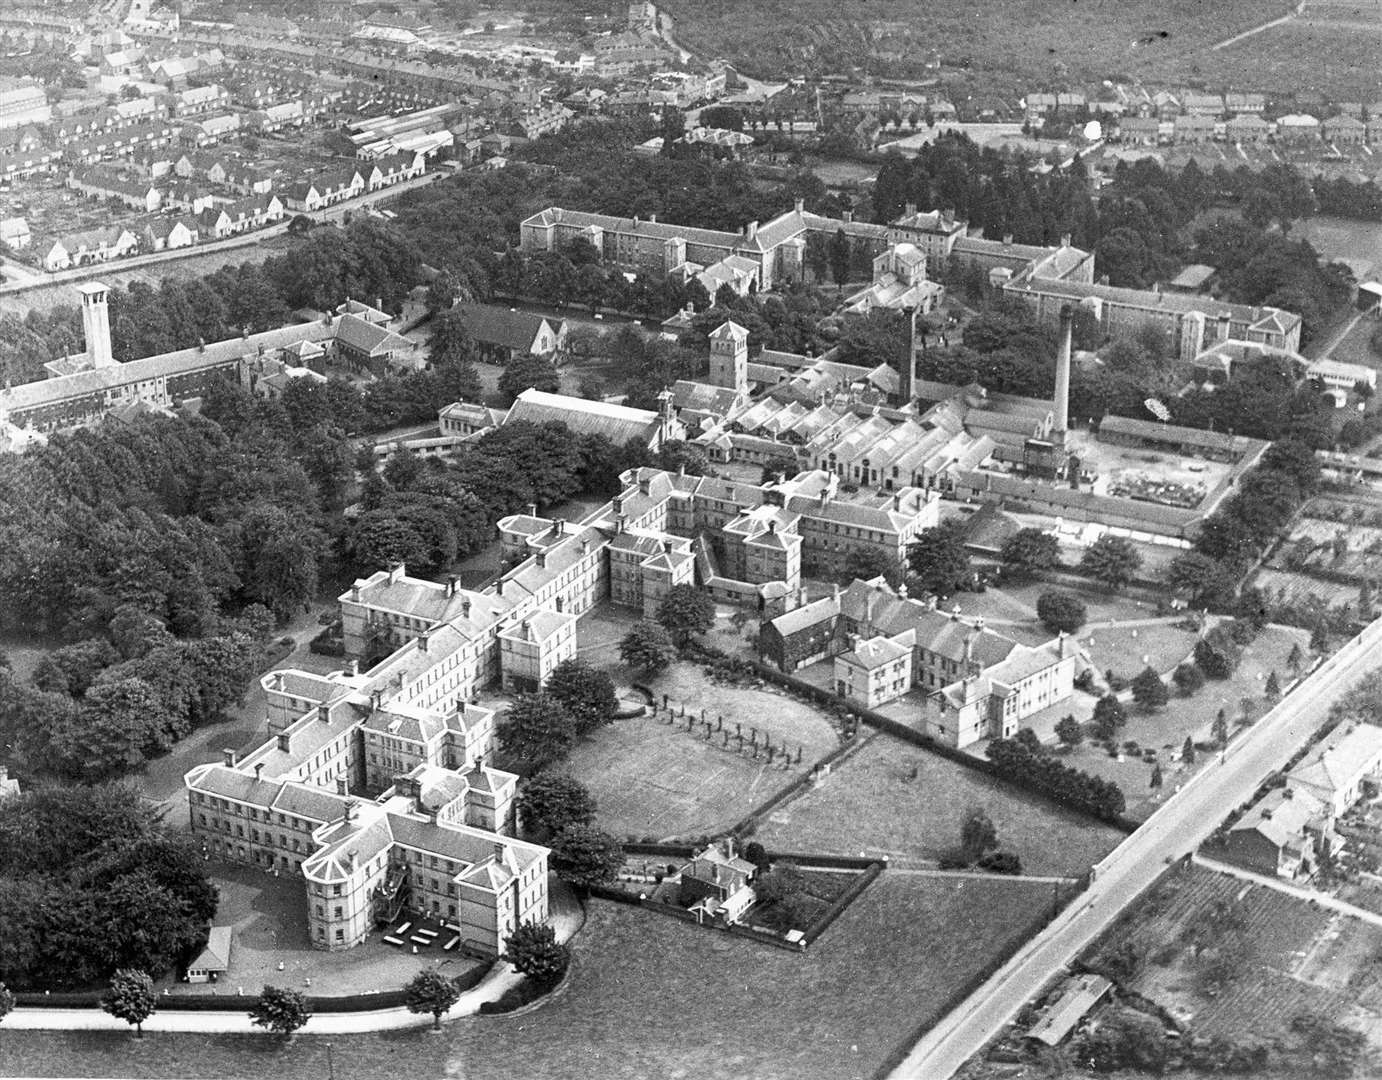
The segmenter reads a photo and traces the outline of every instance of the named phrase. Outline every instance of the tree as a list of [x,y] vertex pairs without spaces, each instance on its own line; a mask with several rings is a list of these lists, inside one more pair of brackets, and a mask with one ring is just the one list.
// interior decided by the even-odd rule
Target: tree
[[552,986],[562,978],[570,964],[570,952],[567,945],[556,940],[554,928],[550,924],[531,922],[523,923],[505,939],[505,950],[500,959],[510,964],[519,972],[541,986]]
[[405,1003],[408,1010],[415,1014],[430,1014],[434,1017],[433,1031],[440,1031],[440,1018],[453,1007],[460,997],[460,990],[452,980],[444,976],[434,968],[428,968],[418,973],[405,987]]
[[871,580],[876,577],[881,576],[891,581],[896,579],[900,569],[895,560],[890,558],[882,549],[874,547],[860,547],[852,550],[845,556],[843,577],[849,581],[858,580]]
[[1141,556],[1131,542],[1122,537],[1105,534],[1086,550],[1079,564],[1081,571],[1097,579],[1114,591],[1124,588],[1134,577],[1142,564]]
[[1081,744],[1084,738],[1084,734],[1082,726],[1073,715],[1067,715],[1055,724],[1055,732],[1062,745],[1073,748]]
[[759,841],[751,841],[743,848],[743,858],[755,866],[759,874],[765,873],[770,867],[770,860],[764,847]]
[[151,977],[145,972],[128,968],[115,970],[108,989],[101,996],[101,1007],[105,1012],[134,1026],[137,1038],[142,1038],[142,1024],[155,1012],[158,997]]
[[548,677],[544,692],[562,705],[574,721],[577,735],[588,734],[611,720],[619,707],[613,681],[608,674],[573,656],[561,662]]
[[6,986],[3,982],[0,982],[0,1020],[2,1020],[15,1008],[15,999],[14,995]]
[[1273,670],[1268,675],[1265,685],[1265,694],[1269,701],[1275,701],[1281,697],[1281,688],[1279,679],[1277,673]]
[[1121,704],[1112,693],[1100,698],[1096,703],[1092,717],[1092,726],[1095,737],[1105,741],[1113,739],[1117,731],[1126,721],[1126,715]]
[[1213,738],[1221,751],[1228,745],[1229,733],[1227,717],[1224,709],[1220,708],[1217,713],[1212,730]]
[[1195,761],[1195,747],[1192,736],[1187,735],[1182,747],[1181,754],[1181,759],[1184,764],[1193,764]]
[[908,549],[908,561],[910,569],[926,592],[942,598],[970,584],[974,578],[969,555],[964,545],[962,527],[956,518],[933,528],[922,530]]
[[520,791],[518,797],[518,811],[525,835],[542,838],[573,825],[590,825],[594,820],[596,804],[588,789],[578,781],[568,775],[543,773],[528,780]]
[[669,590],[659,605],[657,612],[658,623],[665,627],[679,647],[684,647],[695,634],[703,633],[713,627],[715,619],[715,606],[709,595],[694,586],[688,585],[676,585]]
[[1315,625],[1312,631],[1309,643],[1310,650],[1317,655],[1321,655],[1329,651],[1330,645],[1330,634],[1327,625],[1322,621]]
[[1191,696],[1204,686],[1205,680],[1204,674],[1193,661],[1186,661],[1177,666],[1172,677],[1182,696]]
[[832,278],[837,286],[842,286],[848,279],[851,261],[851,247],[849,239],[843,228],[839,228],[828,242],[828,259]]
[[1304,660],[1303,652],[1298,641],[1293,642],[1292,648],[1287,658],[1287,663],[1295,675],[1299,676]]
[[560,381],[557,371],[550,361],[538,356],[524,355],[511,360],[500,375],[497,387],[505,405],[510,404],[525,390],[533,389],[556,394],[560,389]]
[[623,662],[646,675],[653,675],[667,668],[676,658],[677,653],[676,646],[666,628],[659,623],[641,619],[630,630],[620,642],[619,651]]
[[295,1032],[305,1026],[312,1016],[312,1012],[304,995],[295,989],[265,985],[249,1013],[249,1017],[254,1025],[285,1036],[285,1041],[290,1043]]
[[1159,761],[1153,765],[1149,783],[1149,787],[1154,790],[1161,788],[1163,784],[1163,775]]
[[1146,666],[1131,682],[1132,693],[1135,701],[1146,710],[1153,711],[1164,706],[1169,699],[1169,693],[1165,684],[1158,673],[1151,666]]
[[563,705],[549,695],[540,692],[517,696],[498,722],[497,733],[505,752],[527,763],[535,769],[565,756],[576,738],[576,722]]
[[1059,563],[1059,546],[1056,537],[1038,528],[1024,528],[1008,539],[1000,550],[1000,560],[1006,573],[1018,578],[1028,578],[1041,571],[1048,570]]
[[1056,590],[1048,590],[1042,592],[1038,598],[1037,613],[1042,624],[1051,632],[1073,634],[1085,623],[1087,615],[1086,607],[1080,600],[1071,594]]
[[623,864],[624,856],[622,847],[614,836],[588,825],[571,825],[558,832],[551,840],[552,868],[565,880],[574,886],[581,888],[604,884],[614,879]]
[[985,853],[998,848],[996,829],[991,820],[983,810],[977,808],[969,810],[961,825],[961,850],[966,858],[971,863],[978,861]]

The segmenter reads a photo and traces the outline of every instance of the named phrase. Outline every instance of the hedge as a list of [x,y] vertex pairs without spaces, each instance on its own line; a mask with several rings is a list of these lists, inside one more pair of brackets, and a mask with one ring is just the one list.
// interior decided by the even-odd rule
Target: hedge
[[[375,993],[325,997],[311,996],[305,998],[312,1012],[327,1013],[361,1012],[404,1007],[406,1003],[406,990],[399,988]],[[198,1011],[248,1012],[259,993],[247,991],[244,995],[224,992],[212,995],[171,995],[158,997],[157,1012]],[[16,1006],[38,1008],[99,1009],[103,990],[59,993],[16,992]],[[494,964],[484,964],[452,980],[462,993],[474,989],[490,972]]]
[[806,946],[810,946],[883,871],[884,867],[882,863],[875,861],[834,901],[824,914],[805,931],[803,940]]

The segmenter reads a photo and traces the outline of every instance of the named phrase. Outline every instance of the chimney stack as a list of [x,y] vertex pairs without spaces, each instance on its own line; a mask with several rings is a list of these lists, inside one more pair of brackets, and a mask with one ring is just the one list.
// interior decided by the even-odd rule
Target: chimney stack
[[909,219],[916,216],[918,209],[917,203],[909,201],[905,203],[904,216]]
[[237,759],[235,750],[227,748],[222,750],[224,765],[228,767],[235,767],[237,763]]
[[528,515],[532,517],[537,517],[538,507],[537,502],[530,502],[527,506]]
[[262,780],[263,767],[263,763],[257,763],[254,768],[255,777],[256,781]]
[[798,215],[804,212],[804,199],[800,198],[794,199],[794,210]]
[[1060,344],[1056,368],[1054,409],[1055,417],[1055,429],[1060,435],[1060,441],[1064,444],[1064,435],[1068,429],[1068,417],[1074,310],[1069,304],[1062,306],[1060,314]]

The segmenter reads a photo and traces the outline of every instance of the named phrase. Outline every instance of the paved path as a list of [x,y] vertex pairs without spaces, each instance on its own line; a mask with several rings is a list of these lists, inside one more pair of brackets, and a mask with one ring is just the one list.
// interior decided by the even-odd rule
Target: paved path
[[1022,1005],[1052,981],[1154,881],[1167,864],[1192,852],[1213,830],[1228,809],[1250,799],[1263,779],[1312,737],[1332,704],[1378,663],[1377,647],[1382,644],[1382,620],[1377,620],[1348,643],[1251,728],[1218,766],[1200,771],[1145,824],[1092,869],[1093,885],[1040,933],[1026,943],[1006,965],[922,1038],[892,1076],[920,1080],[947,1080],[1011,1021]]
[[1273,27],[1285,24],[1294,18],[1303,14],[1306,4],[1306,0],[1301,0],[1294,10],[1288,14],[1262,24],[1212,45],[1210,50],[1221,50]]
[[1382,926],[1382,914],[1367,910],[1322,892],[1292,884],[1281,879],[1259,874],[1228,863],[1204,857],[1197,853],[1193,858],[1194,863],[1210,870],[1264,886],[1306,902],[1329,908],[1343,914],[1355,917],[1378,926]]
[[1333,352],[1339,345],[1354,329],[1358,323],[1364,316],[1364,312],[1356,312],[1345,326],[1334,334],[1325,346],[1314,355],[1313,360],[1324,360],[1329,359]]
[[[239,1009],[220,1011],[159,1011],[143,1024],[145,1031],[219,1034],[234,1033],[264,1033],[249,1021],[248,1011],[254,996],[246,994]],[[433,1023],[430,1014],[416,1015],[401,1007],[363,1012],[314,1014],[302,1033],[314,1035],[348,1034],[427,1027]],[[6,1029],[53,1030],[106,1030],[127,1031],[130,1026],[98,1009],[46,1009],[19,1006],[3,1019]],[[481,1003],[494,1000],[523,979],[510,965],[498,962],[479,984],[463,994],[443,1022],[478,1014]],[[559,940],[568,941],[584,925],[584,913],[564,885],[558,887],[555,882],[552,891],[552,918]]]

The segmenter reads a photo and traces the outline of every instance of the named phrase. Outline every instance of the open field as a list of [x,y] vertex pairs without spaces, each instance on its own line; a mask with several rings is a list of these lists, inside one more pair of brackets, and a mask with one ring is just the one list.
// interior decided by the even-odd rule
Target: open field
[[[1382,223],[1362,221],[1325,216],[1307,218],[1293,227],[1293,232],[1298,232],[1327,260],[1339,260],[1361,268],[1371,267],[1382,259]],[[1374,165],[1373,172],[1382,171],[1382,160],[1373,157]],[[1359,325],[1372,329],[1374,325],[1366,320]]]
[[1373,101],[1382,85],[1375,60],[1382,45],[1382,24],[1364,15],[1366,22],[1329,20],[1316,17],[1296,18],[1226,48],[1196,57],[1194,70],[1212,83],[1227,80],[1243,84],[1250,68],[1252,89],[1270,93],[1315,91],[1337,99]]
[[[775,0],[753,4],[738,0],[672,0],[665,6],[675,18],[677,39],[703,57],[723,56],[750,75],[767,78],[800,68],[803,60],[814,60],[823,72],[843,71],[853,64],[868,66],[877,52],[914,54],[917,75],[926,56],[934,49],[945,65],[1008,72],[1027,79],[1050,80],[1053,63],[1066,68],[1071,76],[1101,78],[1141,74],[1153,69],[1188,77],[1211,55],[1209,46],[1289,12],[1291,3],[1235,0],[1210,5],[1187,0],[1165,0],[1137,5],[1110,0],[1091,0],[1072,15],[1069,4],[1055,0],[980,8],[953,0],[902,0],[878,10],[875,5],[830,3],[826,0]],[[1234,85],[1244,78],[1240,54]],[[1301,73],[1309,72],[1305,57],[1298,57]]]
[[[1372,980],[1372,958],[1382,946],[1382,928],[1301,901],[1271,889],[1194,866],[1178,870],[1149,894],[1110,933],[1100,947],[1101,958],[1128,948],[1142,960],[1127,986],[1159,1003],[1198,1034],[1241,1038],[1254,1031],[1265,1037],[1285,1033],[1293,1016],[1314,1011],[1344,1021],[1353,996],[1346,991]],[[1203,991],[1185,938],[1215,910],[1230,910],[1249,951],[1238,974],[1213,994]]]
[[[591,903],[586,929],[573,941],[574,967],[569,991],[531,1015],[461,1019],[446,1025],[441,1036],[417,1030],[331,1038],[335,1076],[343,1080],[391,1075],[403,1070],[421,1076],[484,1076],[498,1080],[630,1080],[691,1074],[711,1080],[789,1080],[869,1077],[916,1025],[936,1019],[948,990],[1031,934],[1050,901],[1050,886],[1013,879],[934,879],[887,872],[864,892],[804,957],[604,901]],[[0,1075],[186,1077],[314,1079],[327,1074],[327,1040],[310,1036],[310,1024],[290,1047],[269,1036],[150,1035],[139,1042],[122,1033],[55,1033],[8,1031],[0,1042]]]
[[810,791],[787,802],[760,825],[755,837],[769,849],[842,854],[885,854],[900,863],[933,860],[958,842],[963,815],[971,808],[982,808],[994,822],[1002,848],[1017,853],[1027,874],[1079,876],[1121,842],[1122,833],[1027,796],[1009,786],[939,756],[879,734]]

